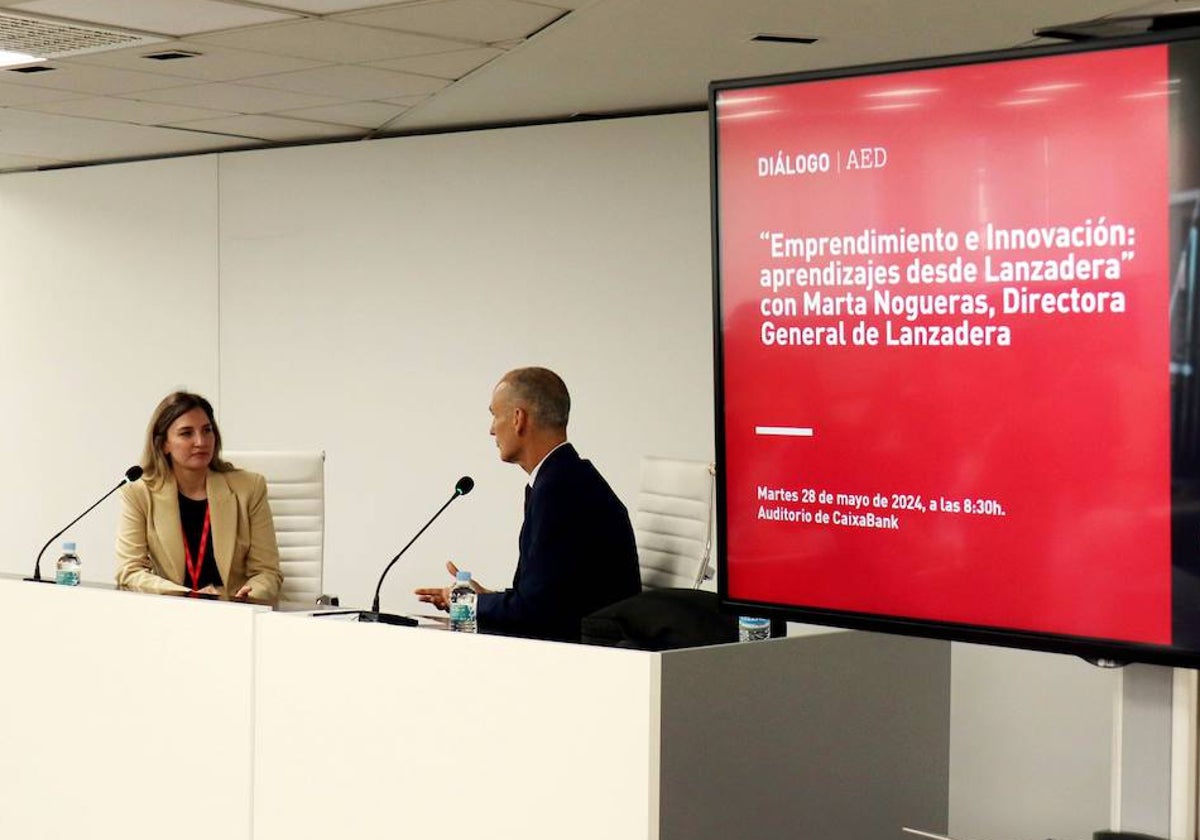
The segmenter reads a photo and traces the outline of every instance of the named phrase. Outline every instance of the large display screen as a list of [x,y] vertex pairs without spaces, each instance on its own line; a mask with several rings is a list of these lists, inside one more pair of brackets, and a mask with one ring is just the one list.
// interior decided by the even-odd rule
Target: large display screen
[[1181,38],[1023,51],[712,84],[710,92],[714,227],[720,592],[727,609],[833,624],[1072,652],[1091,657],[1197,665],[1200,661],[1200,395],[1196,387],[1200,297],[1196,288],[1200,183],[1200,42]]

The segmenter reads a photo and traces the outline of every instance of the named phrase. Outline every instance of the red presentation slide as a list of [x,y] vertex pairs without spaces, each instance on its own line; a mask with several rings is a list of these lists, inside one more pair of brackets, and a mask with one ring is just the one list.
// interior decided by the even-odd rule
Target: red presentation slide
[[744,601],[1163,645],[1171,643],[1171,474],[1168,213],[1168,49],[1162,45],[727,90],[717,94],[716,126],[728,597]]

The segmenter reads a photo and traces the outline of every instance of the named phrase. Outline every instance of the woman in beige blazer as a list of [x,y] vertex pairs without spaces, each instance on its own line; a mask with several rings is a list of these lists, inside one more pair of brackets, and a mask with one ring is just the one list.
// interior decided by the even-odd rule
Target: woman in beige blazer
[[195,591],[235,598],[247,597],[275,604],[282,583],[277,543],[263,476],[239,469],[221,459],[221,438],[210,403],[200,395],[180,391],[168,395],[157,407],[148,426],[142,460],[143,480],[126,485],[122,492],[122,509],[117,538],[117,583],[124,588],[157,593]]

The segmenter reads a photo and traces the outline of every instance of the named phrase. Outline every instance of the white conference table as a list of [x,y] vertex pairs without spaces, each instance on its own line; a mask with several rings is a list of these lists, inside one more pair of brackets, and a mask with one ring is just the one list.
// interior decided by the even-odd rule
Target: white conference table
[[474,834],[524,840],[563,837],[603,840],[700,840],[749,836],[900,838],[900,826],[946,830],[949,720],[949,644],[859,633],[841,633],[657,653],[341,621],[241,604],[189,600],[86,587],[62,588],[0,577],[0,659],[5,677],[0,704],[0,837],[246,838],[276,840],[379,832],[398,837],[447,831],[455,809],[466,810]]

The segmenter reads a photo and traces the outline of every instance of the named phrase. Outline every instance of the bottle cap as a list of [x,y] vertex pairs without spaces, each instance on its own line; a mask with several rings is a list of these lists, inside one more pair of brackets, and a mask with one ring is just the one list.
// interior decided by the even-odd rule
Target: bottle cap
[[471,579],[471,573],[468,571],[458,571],[456,574],[456,582],[464,582],[469,583]]
[[73,541],[63,541],[62,546],[63,550],[67,552],[75,552],[76,548],[76,543]]

